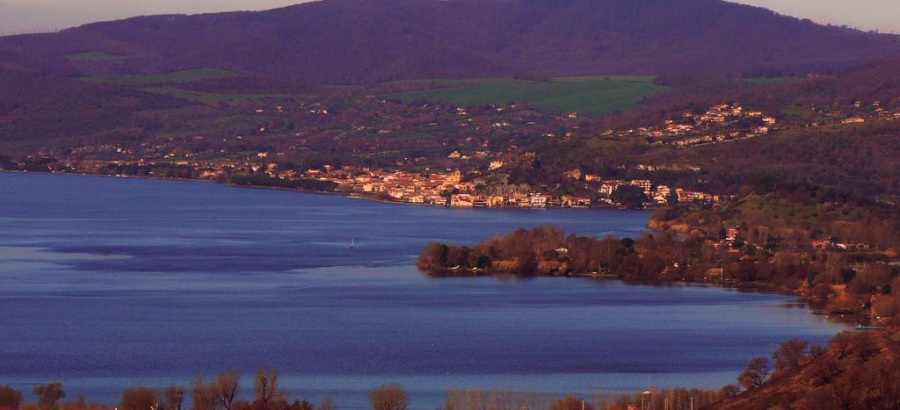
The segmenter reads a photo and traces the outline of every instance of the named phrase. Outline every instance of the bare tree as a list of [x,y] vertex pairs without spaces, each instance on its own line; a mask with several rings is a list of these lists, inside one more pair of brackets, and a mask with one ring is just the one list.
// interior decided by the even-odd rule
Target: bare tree
[[320,398],[319,410],[337,410],[337,406],[333,398],[329,395],[325,395]]
[[214,385],[216,396],[216,401],[226,410],[232,410],[232,405],[239,387],[240,377],[240,372],[236,369],[231,369],[218,375]]
[[233,410],[252,410],[252,404],[246,400],[242,399],[237,399],[233,402],[232,406]]
[[407,410],[409,399],[406,391],[400,384],[389,384],[374,388],[369,393],[369,401],[372,406],[373,410]]
[[65,393],[60,382],[56,382],[47,384],[39,385],[34,388],[33,393],[38,396],[38,410],[59,410],[59,400],[65,396]]
[[314,410],[315,408],[313,403],[305,399],[300,399],[296,400],[289,406],[289,410]]
[[15,389],[10,386],[3,385],[5,386],[0,386],[0,409],[17,410],[22,402],[22,393],[18,390]]
[[79,393],[75,400],[64,402],[59,409],[64,410],[84,410],[88,407],[84,398],[83,394]]
[[771,371],[768,359],[761,357],[753,358],[746,369],[742,372],[738,378],[739,383],[747,390],[762,386]]
[[182,406],[184,398],[185,391],[183,387],[179,386],[169,386],[164,393],[164,410],[182,410]]
[[551,405],[551,410],[594,410],[593,406],[584,400],[568,394],[565,398],[558,400]]
[[158,410],[159,406],[159,395],[156,390],[139,387],[132,387],[127,389],[123,392],[120,407],[123,410]]
[[806,362],[808,358],[807,350],[808,342],[797,339],[792,339],[781,344],[778,350],[773,353],[773,358],[775,361],[775,367],[778,372],[784,372],[793,370],[798,368]]
[[278,370],[272,369],[259,369],[254,380],[254,386],[256,393],[256,398],[254,402],[254,407],[266,407],[272,400],[275,396],[278,388],[278,378],[279,374]]
[[192,383],[192,400],[193,402],[191,410],[215,410],[216,402],[216,393],[214,385],[209,385],[204,381],[203,377],[196,377]]

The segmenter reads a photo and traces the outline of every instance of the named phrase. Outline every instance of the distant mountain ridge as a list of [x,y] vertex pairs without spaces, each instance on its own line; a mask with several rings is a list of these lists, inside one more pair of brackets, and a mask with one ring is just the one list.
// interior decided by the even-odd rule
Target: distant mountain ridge
[[[494,77],[540,78],[561,76],[631,74],[682,74],[739,75],[746,73],[800,73],[830,70],[864,62],[900,56],[900,41],[897,36],[874,34],[817,25],[809,21],[781,16],[765,9],[711,0],[326,0],[267,11],[142,17],[88,25],[55,33],[0,38],[0,68],[59,76],[106,75],[165,72],[200,67],[216,67],[259,76],[291,79],[320,84],[349,84],[425,78]],[[64,57],[73,54],[98,51],[125,58],[102,61],[78,61]]]

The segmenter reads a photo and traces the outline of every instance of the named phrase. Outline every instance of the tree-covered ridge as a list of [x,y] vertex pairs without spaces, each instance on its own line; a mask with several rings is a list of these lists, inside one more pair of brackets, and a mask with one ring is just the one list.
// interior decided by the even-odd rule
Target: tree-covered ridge
[[738,228],[746,241],[777,250],[798,249],[810,249],[812,241],[825,241],[831,244],[854,244],[854,249],[885,252],[900,247],[900,207],[894,204],[878,201],[863,195],[852,194],[832,187],[806,183],[794,183],[784,182],[770,175],[761,174],[751,178],[740,194],[730,202],[717,207],[679,207],[658,210],[650,224],[652,228],[657,230],[715,237],[725,228]]
[[869,331],[845,332],[838,334],[827,347],[808,346],[803,342],[795,340],[783,343],[772,356],[775,365],[773,370],[767,358],[756,358],[742,374],[739,381],[744,391],[732,385],[723,390],[729,392],[726,399],[710,407],[725,410],[757,410],[779,408],[830,410],[846,409],[857,410],[888,410],[900,408],[900,342],[900,333],[895,329],[888,329],[880,332]]
[[487,1],[473,0],[435,1],[428,0],[372,1],[327,0],[262,12],[153,16],[93,24],[49,34],[17,36],[0,39],[0,52],[9,68],[71,75],[156,73],[210,67],[271,77],[299,79],[318,84],[370,83],[403,79],[440,78],[517,77],[539,78],[580,75],[696,73],[739,75],[746,73],[801,73],[825,70],[900,55],[900,45],[893,36],[818,25],[810,21],[781,16],[765,9],[711,0],[556,1],[534,0]]
[[900,270],[896,264],[900,242],[900,207],[842,193],[831,188],[805,184],[777,184],[771,178],[758,178],[742,195],[726,205],[713,207],[676,208],[657,211],[650,223],[652,228],[693,238],[705,238],[700,252],[713,255],[710,272],[726,280],[765,283],[772,287],[801,294],[816,308],[824,311],[856,314],[859,321],[883,322],[900,316],[900,278]]

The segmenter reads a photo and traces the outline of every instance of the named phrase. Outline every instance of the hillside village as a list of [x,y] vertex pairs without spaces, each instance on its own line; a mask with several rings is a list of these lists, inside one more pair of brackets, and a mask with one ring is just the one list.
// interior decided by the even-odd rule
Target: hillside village
[[[720,203],[730,197],[721,193],[700,191],[655,182],[651,175],[661,171],[701,173],[700,164],[632,165],[635,170],[652,177],[622,179],[574,168],[563,177],[579,189],[575,192],[559,192],[558,186],[509,183],[506,174],[516,162],[533,154],[525,149],[536,139],[565,140],[588,131],[578,113],[544,115],[515,104],[466,108],[431,104],[406,105],[370,97],[364,107],[302,100],[294,106],[277,105],[245,108],[263,121],[256,137],[235,136],[222,138],[220,144],[205,136],[133,144],[113,143],[75,147],[61,152],[43,151],[19,161],[0,161],[0,168],[18,170],[210,180],[234,183],[233,175],[256,176],[251,179],[242,179],[239,184],[302,188],[328,191],[393,202],[455,207],[526,208],[654,207],[672,203]],[[680,149],[764,136],[787,128],[773,115],[735,103],[721,103],[699,113],[685,111],[654,126],[601,132],[601,136],[612,140],[637,141],[654,146],[668,145]],[[322,162],[320,166],[298,166],[291,163],[292,152],[309,152],[324,145],[353,146],[356,154],[392,144],[390,137],[397,132],[419,139],[415,144],[438,144],[444,156],[405,158],[394,163],[365,165],[346,158],[341,165]],[[845,110],[808,108],[831,122],[805,124],[805,126],[851,125],[873,120],[900,120],[900,113],[884,109],[878,101],[872,104],[857,103]],[[275,137],[272,115],[285,121],[306,119],[307,127],[292,125],[293,137]],[[641,192],[644,198],[623,203],[615,194],[626,189]],[[317,186],[291,184],[291,181],[318,181]],[[323,141],[315,141],[322,132],[335,136]],[[254,147],[275,149],[253,151]]]

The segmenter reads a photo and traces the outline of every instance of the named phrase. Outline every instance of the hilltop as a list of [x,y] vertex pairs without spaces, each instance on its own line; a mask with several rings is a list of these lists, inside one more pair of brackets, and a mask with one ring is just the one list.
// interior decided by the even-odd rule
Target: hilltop
[[630,1],[550,0],[326,0],[262,12],[153,16],[87,25],[54,33],[0,38],[0,54],[5,68],[61,76],[144,74],[213,67],[251,75],[321,84],[372,83],[403,79],[499,77],[542,78],[589,75],[653,75],[672,74],[729,75],[821,72],[900,55],[900,42],[896,36],[865,33],[778,15],[768,10],[714,0],[634,0]]

